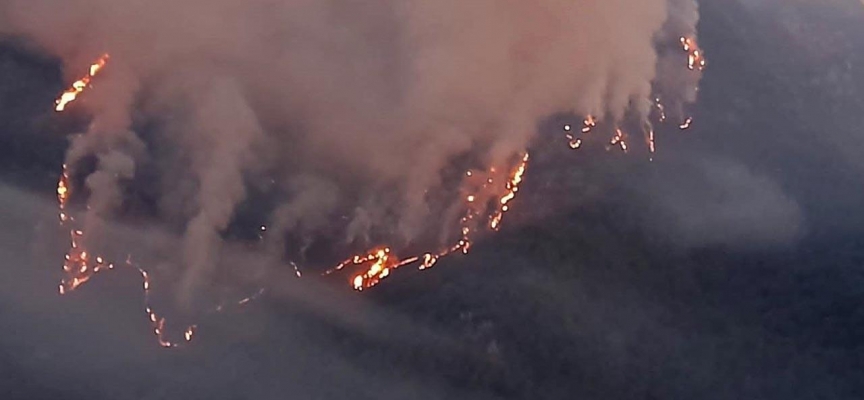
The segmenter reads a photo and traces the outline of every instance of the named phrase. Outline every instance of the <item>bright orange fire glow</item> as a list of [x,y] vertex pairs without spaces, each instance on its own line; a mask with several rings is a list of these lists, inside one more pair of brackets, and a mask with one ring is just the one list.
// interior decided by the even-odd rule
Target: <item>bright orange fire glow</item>
[[[389,246],[383,245],[350,257],[324,273],[329,275],[349,267],[361,269],[350,277],[349,282],[353,289],[361,291],[377,285],[400,268],[409,265],[417,265],[420,270],[432,269],[443,257],[458,253],[466,254],[471,250],[473,235],[479,231],[499,231],[506,213],[510,210],[524,180],[530,158],[526,150],[511,169],[491,167],[487,170],[470,170],[465,173],[466,181],[472,182],[471,191],[460,195],[465,211],[460,221],[460,234],[456,243],[437,251],[427,252],[402,259],[396,256]],[[65,163],[56,190],[61,225],[70,229],[70,243],[63,266],[64,276],[59,285],[60,295],[71,293],[102,271],[114,269],[115,265],[102,256],[90,253],[85,247],[85,231],[75,227],[75,220],[70,214],[68,208],[72,187],[69,168]],[[168,348],[176,347],[181,343],[169,341],[166,331],[167,320],[152,309],[150,296],[153,285],[149,272],[133,261],[129,256],[124,264],[140,274],[144,300],[144,310],[159,345]],[[106,66],[110,58],[108,54],[104,54],[91,65],[87,75],[76,81],[55,102],[55,111],[62,112],[84,92],[91,87],[92,81]],[[587,135],[597,127],[598,121],[593,115],[587,115],[582,121],[581,129],[566,124],[564,128],[569,147],[574,150],[582,147],[584,139],[577,134]],[[680,44],[688,56],[687,69],[702,71],[706,66],[706,59],[694,38],[680,37]],[[617,147],[628,153],[628,135],[620,128],[616,128],[607,148]],[[644,133],[652,159],[656,150],[655,133],[651,124],[647,124]],[[197,333],[198,325],[189,325],[183,332],[183,340],[190,343]],[[661,123],[667,119],[666,108],[658,96],[654,102]],[[263,289],[254,295],[241,300],[235,304],[241,307],[264,294]],[[691,116],[678,127],[683,130],[690,128],[694,120]],[[295,274],[298,278],[302,276],[300,268],[292,262]],[[268,228],[262,225],[258,237],[263,237]],[[220,305],[214,311],[221,312],[224,306]]]
[[[466,211],[461,220],[461,238],[453,245],[436,252],[428,252],[418,256],[413,256],[403,259],[396,257],[389,246],[377,247],[365,253],[359,254],[345,260],[329,270],[324,275],[329,275],[350,266],[369,265],[363,271],[354,275],[349,282],[355,290],[362,291],[377,285],[399,268],[419,263],[418,269],[423,270],[431,268],[442,258],[455,253],[467,254],[471,247],[471,240],[472,228],[481,216],[486,205],[480,203],[478,195],[471,194],[464,197],[465,201]],[[513,168],[507,180],[503,185],[501,195],[496,197],[495,204],[488,220],[488,227],[495,232],[500,229],[504,214],[510,210],[510,204],[518,194],[520,185],[523,181],[530,156],[526,151],[520,159],[519,163]],[[494,186],[496,180],[490,176],[482,184],[484,190]],[[466,177],[474,179],[478,175],[471,171],[466,171]],[[489,169],[489,174],[495,174],[498,170],[494,167]]]
[[695,39],[685,37],[681,37],[680,42],[684,51],[688,53],[688,59],[687,63],[688,69],[703,71],[707,64],[704,54],[699,47]]
[[584,119],[583,124],[582,132],[585,133],[590,133],[593,128],[596,127],[596,122],[597,124],[596,118],[591,115],[589,115]]
[[62,224],[68,221],[68,217],[66,210],[67,203],[70,195],[69,184],[69,172],[66,164],[63,164],[61,176],[58,182],[56,193],[57,193],[59,212],[59,218]]
[[620,128],[616,128],[615,134],[610,142],[610,148],[616,146],[620,147],[622,151],[626,153],[628,150],[628,146],[626,142],[626,135]]
[[[70,248],[65,257],[63,269],[66,275],[59,286],[59,293],[62,295],[70,293],[78,288],[100,272],[114,269],[115,264],[106,262],[102,256],[93,256],[85,250],[81,244],[81,240],[84,236],[84,231],[72,229],[71,234],[71,243]],[[178,343],[173,343],[167,339],[165,330],[166,320],[158,315],[150,306],[151,279],[147,271],[133,263],[131,258],[127,258],[125,265],[137,271],[141,277],[142,286],[145,301],[144,309],[159,344],[164,347],[176,347]],[[191,340],[195,326],[187,327],[185,335],[187,341]],[[70,217],[68,221],[74,221]]]
[[649,160],[653,161],[653,156],[656,151],[655,132],[653,127],[650,123],[646,127],[647,132],[646,137],[647,142],[649,150],[650,156]]
[[[63,271],[65,275],[58,286],[58,290],[61,295],[69,294],[87,282],[100,272],[114,269],[115,264],[107,261],[105,257],[98,255],[94,255],[87,250],[84,245],[85,231],[79,228],[70,228],[70,247],[64,257]],[[146,270],[132,262],[131,257],[127,257],[125,264],[138,272],[142,280],[142,287],[144,294],[144,309],[159,344],[163,347],[175,347],[179,344],[167,340],[165,330],[166,320],[158,315],[150,306],[151,279],[149,274]],[[65,110],[67,105],[76,99],[84,90],[90,86],[91,81],[107,64],[109,57],[106,53],[90,66],[88,75],[73,83],[71,88],[62,94],[56,101],[56,111],[61,112]],[[64,163],[56,190],[59,213],[59,219],[62,226],[75,224],[75,219],[69,214],[68,204],[72,191],[69,166]],[[192,340],[196,328],[193,324],[185,330],[184,337],[187,342]]]
[[[568,140],[568,145],[571,149],[576,150],[580,149],[583,143],[583,139],[574,135],[572,126],[568,124],[564,126],[565,136]],[[585,117],[582,123],[581,133],[586,134],[590,133],[596,126],[597,122],[595,118],[591,114]]]
[[519,187],[523,180],[527,167],[530,156],[526,151],[522,157],[521,161],[511,173],[510,178],[505,185],[505,194],[501,197],[497,208],[490,219],[490,228],[495,231],[499,230],[504,213],[508,212],[510,208],[509,204],[516,196],[519,190]]
[[69,103],[75,101],[80,94],[90,87],[92,79],[101,72],[106,65],[110,57],[108,54],[104,54],[95,62],[91,65],[88,74],[73,83],[70,88],[63,92],[59,98],[55,102],[55,111],[60,112],[65,110]]

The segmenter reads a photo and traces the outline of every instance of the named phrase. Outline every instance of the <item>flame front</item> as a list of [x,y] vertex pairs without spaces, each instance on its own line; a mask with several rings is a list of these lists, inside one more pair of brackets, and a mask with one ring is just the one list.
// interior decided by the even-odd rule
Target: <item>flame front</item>
[[[69,228],[70,236],[70,246],[64,257],[63,271],[65,275],[58,286],[59,294],[64,295],[72,292],[87,282],[100,272],[114,269],[116,264],[106,261],[105,257],[98,255],[94,255],[86,249],[84,245],[85,234],[84,229],[69,227],[76,222],[68,211],[70,198],[72,193],[70,166],[63,164],[56,191],[60,225]],[[165,331],[166,319],[160,316],[152,309],[150,297],[152,285],[149,272],[132,262],[131,256],[126,259],[125,265],[137,271],[141,278],[144,300],[144,309],[159,344],[163,347],[175,347],[179,344],[167,340]],[[73,83],[71,88],[62,94],[56,101],[56,111],[61,112],[65,110],[67,105],[74,100],[90,85],[91,81],[107,64],[109,57],[106,53],[91,66],[88,75]],[[187,342],[192,340],[196,328],[193,324],[185,330],[184,337]]]
[[495,231],[499,230],[500,228],[504,213],[508,212],[510,208],[509,204],[516,196],[519,190],[519,187],[523,180],[524,175],[526,171],[530,155],[526,152],[522,157],[520,162],[512,172],[509,180],[506,182],[505,187],[506,192],[500,199],[499,203],[490,220],[490,228]]
[[[486,205],[481,203],[479,194],[469,194],[464,197],[466,212],[461,219],[460,238],[454,245],[435,252],[429,252],[403,259],[396,257],[389,246],[381,246],[364,253],[356,255],[338,264],[324,274],[329,275],[350,266],[370,265],[361,272],[354,275],[349,282],[355,290],[361,291],[377,285],[399,268],[419,263],[418,269],[423,270],[431,268],[442,258],[455,253],[467,254],[470,250],[472,241],[471,236],[481,218],[488,218],[488,228],[494,231],[499,230],[505,213],[510,210],[510,204],[515,198],[524,179],[530,157],[525,151],[501,188],[501,194],[495,198],[495,204],[488,217],[483,217]],[[499,170],[493,167],[488,170],[489,176],[481,183],[481,190],[489,190],[494,188],[497,181],[492,176]],[[465,176],[470,179],[480,178],[483,176],[472,171],[467,171]]]
[[[420,270],[431,269],[441,258],[458,253],[466,254],[471,250],[473,235],[481,231],[500,231],[505,214],[510,210],[524,180],[530,158],[526,150],[511,169],[491,167],[486,170],[468,170],[464,178],[473,185],[460,195],[465,211],[461,218],[459,239],[451,246],[401,259],[395,255],[391,247],[383,245],[349,258],[327,271],[325,276],[352,266],[362,269],[352,274],[349,281],[354,290],[361,291],[377,285],[403,266],[417,265]],[[115,265],[102,256],[91,254],[85,247],[85,231],[72,227],[75,221],[68,211],[72,187],[70,168],[65,163],[56,190],[61,225],[68,228],[70,233],[70,247],[66,254],[63,266],[64,276],[59,285],[60,294],[70,293],[88,281],[97,273],[114,269]],[[163,347],[178,347],[178,343],[167,340],[166,319],[155,312],[151,305],[152,280],[148,271],[134,262],[129,256],[124,264],[139,273],[144,299],[144,310],[158,343]],[[76,81],[55,102],[55,111],[62,112],[92,85],[92,81],[106,66],[110,57],[106,53],[91,65],[87,75]],[[570,149],[582,148],[584,135],[592,134],[599,121],[592,115],[586,115],[580,129],[566,124],[564,130]],[[681,48],[687,53],[687,68],[692,71],[702,71],[706,66],[706,59],[694,38],[680,37]],[[628,149],[628,134],[617,126],[606,150],[617,147],[626,153]],[[654,128],[647,120],[643,133],[652,159],[656,149]],[[667,120],[666,108],[658,96],[654,102],[660,122]],[[183,341],[191,342],[198,331],[198,325],[189,325],[183,332]],[[263,288],[254,295],[235,302],[239,306],[245,305],[264,294]],[[690,128],[694,120],[691,116],[678,126],[682,130]],[[299,267],[292,262],[295,274],[298,278],[302,276]],[[262,238],[268,229],[262,225],[258,236]],[[214,311],[221,312],[224,306],[220,305]]]
[[95,62],[90,66],[88,74],[76,81],[72,83],[71,87],[61,94],[59,98],[55,102],[55,111],[60,112],[64,111],[69,104],[77,99],[79,95],[85,91],[91,84],[92,79],[101,72],[106,65],[110,57],[108,54],[104,54]]

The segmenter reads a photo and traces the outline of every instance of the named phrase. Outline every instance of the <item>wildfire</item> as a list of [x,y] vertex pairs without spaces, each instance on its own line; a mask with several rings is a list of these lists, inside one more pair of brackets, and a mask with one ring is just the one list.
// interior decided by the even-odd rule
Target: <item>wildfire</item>
[[653,126],[649,123],[646,127],[647,135],[646,133],[646,138],[649,150],[650,155],[649,160],[653,162],[653,156],[656,150],[655,136],[655,132]]
[[593,128],[596,127],[597,122],[595,118],[591,115],[589,115],[583,120],[583,124],[582,133],[586,133],[584,134],[590,133]]
[[[65,275],[59,286],[59,294],[64,295],[75,290],[88,281],[94,276],[102,271],[115,269],[115,264],[108,262],[101,256],[94,256],[84,249],[81,243],[85,233],[79,229],[73,229],[70,234],[71,238],[70,248],[65,257],[63,268]],[[167,321],[155,312],[150,305],[151,280],[148,272],[132,262],[129,256],[124,264],[138,272],[141,277],[142,287],[144,295],[144,309],[159,344],[164,347],[176,347],[178,343],[174,343],[166,339],[165,327]],[[191,340],[194,326],[187,328],[185,336],[187,341]],[[70,217],[68,221],[74,221]]]
[[68,220],[68,216],[65,210],[70,195],[69,184],[69,173],[67,165],[63,163],[61,176],[58,181],[56,193],[57,195],[59,211],[59,218],[62,224]]
[[[103,256],[94,255],[86,250],[83,244],[85,233],[82,229],[70,228],[70,246],[64,258],[63,270],[65,275],[60,284],[58,290],[61,295],[67,294],[75,290],[88,281],[95,275],[105,270],[111,270],[115,269],[115,264],[107,261]],[[151,284],[149,275],[147,271],[133,263],[130,256],[126,261],[126,265],[136,270],[141,275],[145,301],[144,308],[159,343],[164,347],[174,347],[177,345],[165,339],[165,319],[158,316],[150,306],[150,290]],[[104,68],[110,56],[105,54],[90,67],[89,74],[80,80],[73,83],[72,87],[61,95],[56,102],[56,111],[60,112],[64,111],[67,105],[71,102],[90,85],[92,79]],[[60,223],[64,226],[69,225],[75,222],[67,210],[68,203],[71,193],[70,171],[68,165],[64,164],[57,186],[57,195]],[[191,328],[186,331],[187,340],[191,340],[192,332]]]
[[369,260],[374,262],[365,273],[356,276],[353,280],[353,285],[356,290],[362,290],[365,288],[373,286],[379,281],[389,276],[391,264],[387,263],[391,260],[390,255],[391,249],[386,247],[374,250],[366,257]]
[[660,98],[656,96],[654,104],[657,110],[659,115],[658,118],[661,123],[666,121],[667,118],[665,105],[662,103]]
[[580,148],[582,144],[581,138],[575,137],[572,133],[572,126],[568,124],[564,126],[565,135],[568,140],[568,144],[570,148],[575,150]]
[[89,87],[93,78],[100,73],[107,63],[110,57],[108,54],[104,54],[95,62],[91,65],[88,74],[73,83],[70,88],[63,92],[59,98],[55,102],[55,111],[60,112],[64,111],[69,103],[75,101],[80,94]]
[[[565,136],[568,140],[568,145],[571,149],[576,150],[580,149],[583,143],[583,140],[573,134],[573,127],[569,124],[564,125]],[[585,117],[582,123],[581,133],[586,134],[590,133],[596,126],[597,122],[595,118],[591,114]]]
[[679,125],[679,127],[681,130],[685,130],[689,129],[692,125],[693,121],[693,117],[688,117],[683,123]]
[[688,69],[702,71],[706,66],[707,62],[704,56],[704,54],[699,47],[695,39],[685,37],[681,37],[680,42],[684,51],[688,53],[688,59],[687,63]]
[[[350,279],[350,284],[355,290],[360,291],[373,287],[392,274],[395,270],[408,265],[419,264],[418,269],[423,270],[431,268],[442,258],[455,253],[467,254],[471,247],[471,235],[478,219],[482,217],[486,205],[479,200],[481,196],[474,194],[465,195],[466,213],[461,219],[461,238],[453,245],[436,252],[428,252],[418,256],[413,256],[403,259],[396,257],[389,246],[377,247],[365,253],[361,253],[345,260],[329,270],[324,275],[329,275],[350,266],[369,265],[364,271],[356,274]],[[488,227],[494,231],[499,230],[505,213],[510,210],[510,204],[515,198],[524,179],[530,157],[526,151],[512,170],[503,186],[503,194],[496,198],[495,205],[488,219]],[[494,167],[489,169],[490,177],[485,180],[481,186],[483,190],[494,187],[496,180],[490,176],[498,171]],[[479,176],[471,171],[466,171],[466,177],[475,178]]]
[[620,147],[622,151],[626,153],[628,150],[628,146],[626,142],[626,134],[620,128],[616,128],[615,134],[610,142],[610,148],[616,146]]
[[[466,212],[460,217],[460,237],[453,245],[402,259],[396,256],[390,246],[382,245],[348,258],[324,273],[329,275],[349,267],[361,269],[351,275],[349,281],[354,290],[361,291],[377,285],[401,267],[416,264],[420,270],[432,269],[443,257],[459,253],[466,254],[470,251],[474,234],[480,231],[500,231],[505,214],[510,210],[524,180],[531,156],[526,150],[510,169],[492,167],[487,170],[470,170],[465,173],[466,182],[472,182],[471,191],[460,195]],[[72,292],[101,272],[116,269],[114,264],[101,255],[92,254],[85,247],[85,231],[71,226],[76,222],[67,209],[72,190],[69,166],[64,164],[56,189],[60,223],[70,231],[70,243],[63,266],[64,276],[59,285],[60,295]],[[150,273],[129,256],[123,264],[137,272],[141,278],[145,313],[160,346],[170,348],[179,346],[180,342],[170,342],[166,333],[167,321],[152,308],[151,299],[152,283]],[[104,54],[91,65],[87,75],[76,81],[55,102],[55,111],[62,112],[91,86],[93,80],[106,66],[110,58],[108,54]],[[570,148],[576,150],[583,146],[583,138],[579,135],[587,135],[597,127],[598,121],[593,115],[586,115],[580,127],[565,125],[564,130]],[[687,69],[702,71],[706,66],[706,59],[694,38],[680,37],[680,43],[687,56]],[[628,153],[628,135],[617,126],[606,150],[617,147]],[[644,133],[652,161],[656,149],[654,126],[646,122]],[[654,97],[654,103],[660,123],[667,120],[666,108],[659,97]],[[183,332],[182,341],[191,342],[197,333],[198,325],[189,325]],[[243,306],[263,295],[263,289],[237,302],[236,306]],[[691,116],[678,126],[682,130],[689,129],[694,120]],[[259,238],[263,238],[268,231],[267,225],[260,225]],[[302,276],[300,268],[292,262],[295,274],[298,278]],[[224,306],[220,305],[214,311],[221,312]]]
[[194,335],[197,328],[197,326],[195,325],[190,325],[184,333],[184,338],[187,342],[191,341]]
[[[707,61],[695,38],[682,36],[679,40],[682,49],[687,55],[687,68],[692,71],[703,71],[707,65]],[[628,152],[627,135],[620,128],[616,128],[615,132],[610,140],[608,149],[619,146],[623,152]],[[650,154],[650,160],[653,160],[653,155],[656,151],[655,132],[650,120],[646,120],[645,136]],[[583,139],[573,134],[573,126],[568,124],[564,126],[565,135],[568,140],[568,145],[572,150],[580,149],[583,144]],[[656,116],[660,123],[666,122],[668,118],[667,113],[667,108],[659,96],[654,96],[653,101],[653,106],[656,111]],[[582,134],[589,134],[597,125],[597,120],[591,115],[587,115],[583,121],[581,130]],[[682,130],[687,130],[692,126],[693,118],[689,117],[677,126]]]
[[[91,254],[84,246],[85,230],[70,227],[70,242],[69,249],[64,257],[63,271],[65,275],[58,286],[59,294],[64,295],[72,292],[87,282],[102,271],[115,269],[115,264],[107,261],[104,256]],[[149,273],[143,268],[134,263],[129,255],[126,260],[125,265],[137,271],[141,278],[144,300],[144,310],[159,344],[163,347],[177,347],[178,343],[169,341],[166,337],[166,319],[158,315],[151,306],[150,298],[152,285]],[[106,53],[91,65],[88,75],[73,83],[71,88],[62,94],[56,101],[56,111],[61,112],[65,110],[67,105],[73,101],[90,85],[91,81],[107,64],[109,57]],[[56,191],[61,226],[71,225],[76,221],[68,212],[68,204],[72,191],[69,166],[64,163]],[[189,325],[184,332],[184,338],[186,342],[191,341],[197,329],[197,325]]]
[[[70,248],[66,255],[63,269],[66,275],[59,286],[59,294],[64,295],[70,293],[88,281],[94,276],[102,271],[115,269],[115,264],[106,261],[105,257],[92,255],[82,247],[81,240],[84,236],[84,231],[72,229],[71,234],[71,243]],[[141,284],[144,300],[144,310],[159,345],[168,348],[178,347],[180,343],[170,341],[167,337],[166,330],[167,320],[159,315],[151,306],[151,297],[152,283],[150,273],[132,260],[131,256],[127,256],[125,265],[137,272],[141,278]],[[191,341],[197,329],[197,325],[189,325],[185,330],[183,336],[186,343]],[[258,298],[264,293],[263,289],[252,296],[244,298],[236,303],[239,307]],[[223,305],[214,310],[218,312],[222,311]],[[74,221],[70,216],[69,221]]]
[[490,219],[490,228],[495,231],[499,230],[504,215],[510,208],[509,204],[516,196],[519,190],[519,186],[522,182],[524,176],[530,156],[526,151],[523,156],[520,162],[512,172],[510,178],[505,185],[506,193],[501,197],[497,208]]

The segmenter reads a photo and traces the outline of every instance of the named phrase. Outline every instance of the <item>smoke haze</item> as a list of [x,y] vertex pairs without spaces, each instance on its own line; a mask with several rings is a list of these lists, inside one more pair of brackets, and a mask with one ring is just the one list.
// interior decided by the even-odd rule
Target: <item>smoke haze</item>
[[[687,70],[677,42],[680,36],[694,36],[699,13],[693,0],[544,1],[532,4],[519,1],[396,1],[371,3],[359,1],[151,1],[73,0],[58,8],[52,0],[5,0],[0,7],[0,30],[29,39],[62,58],[70,81],[99,54],[111,54],[111,64],[82,101],[94,116],[88,131],[75,140],[66,161],[74,167],[83,156],[94,155],[100,160],[88,183],[91,220],[106,218],[121,205],[122,186],[134,179],[136,160],[152,160],[160,171],[158,193],[161,217],[186,222],[182,259],[187,274],[180,292],[188,296],[195,282],[213,268],[222,234],[231,222],[251,183],[271,177],[272,187],[291,187],[302,176],[310,190],[328,188],[320,202],[299,190],[280,200],[271,219],[279,237],[286,228],[308,239],[329,220],[346,228],[344,240],[407,244],[429,235],[453,239],[434,215],[461,203],[461,198],[435,199],[429,194],[454,183],[445,179],[446,168],[459,158],[469,160],[465,168],[504,167],[530,144],[540,119],[559,111],[596,116],[613,125],[624,123],[628,112],[640,120],[648,119],[655,90],[683,113],[682,105],[694,101],[700,72]],[[137,121],[151,121],[149,131],[142,131]],[[150,145],[142,152],[139,135]]]
[[[611,110],[577,153],[567,147],[562,124],[578,127],[592,102],[608,109],[606,89],[620,82],[611,75],[590,75],[615,68],[636,75],[647,66],[599,64],[615,53],[630,60],[637,53],[586,45],[568,66],[549,67],[561,55],[528,49],[529,58],[489,58],[509,40],[549,47],[560,30],[539,21],[565,19],[566,5],[459,4],[267,3],[106,1],[0,1],[0,57],[0,350],[0,398],[7,399],[282,399],[289,397],[324,399],[748,399],[864,399],[864,271],[864,226],[861,151],[864,147],[864,7],[856,0],[699,0],[699,44],[709,55],[706,73],[688,72],[676,35],[689,33],[697,13],[691,3],[628,2],[620,21],[610,10],[625,3],[573,1],[583,13],[577,33],[593,26],[615,36],[591,35],[596,44],[635,38],[634,15],[652,7],[668,16],[652,22],[655,65],[650,91],[667,105],[668,124],[657,124],[657,150],[651,162],[640,140],[640,103],[632,100],[620,123],[629,134],[630,155],[608,146]],[[465,207],[456,199],[479,188],[460,177],[468,168],[478,173],[526,143],[532,155],[527,176],[500,233],[476,240],[469,256],[445,257],[430,271],[406,267],[373,290],[356,293],[337,275],[322,277],[314,270],[369,244],[393,243],[395,255],[417,254],[407,241],[451,241]],[[168,338],[181,340],[186,323],[199,324],[190,345],[161,350],[142,306],[141,277],[130,267],[102,273],[65,297],[56,293],[70,232],[58,226],[54,190],[62,161],[72,167],[70,212],[88,232],[86,245],[120,263],[127,255],[152,274],[152,306],[168,320]],[[81,98],[58,116],[51,102],[104,51],[112,60]],[[506,77],[518,64],[523,72],[579,75],[559,84],[585,83],[592,91],[557,86],[549,98]],[[510,121],[539,117],[520,135],[495,129],[491,121]],[[480,98],[469,87],[531,104],[522,110],[509,98]],[[696,117],[690,131],[678,131],[679,113]],[[267,292],[243,307],[230,305],[262,288]],[[437,173],[432,161],[453,152]],[[196,312],[219,304],[227,305],[221,313]],[[287,260],[297,261],[304,275],[298,279]],[[423,136],[420,126],[449,128]],[[465,64],[448,56],[461,47]],[[450,147],[421,148],[438,139]],[[190,313],[177,307],[178,299],[193,306]],[[507,80],[507,88],[484,86]],[[239,54],[268,56],[244,60]]]

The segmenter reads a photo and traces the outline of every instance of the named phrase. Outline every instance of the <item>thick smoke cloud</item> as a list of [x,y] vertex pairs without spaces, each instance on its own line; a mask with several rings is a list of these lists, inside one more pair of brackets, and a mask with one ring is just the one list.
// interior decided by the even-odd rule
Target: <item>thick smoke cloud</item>
[[[289,0],[116,2],[105,0],[69,0],[60,7],[52,0],[5,0],[0,7],[0,30],[30,39],[64,60],[70,78],[102,53],[110,53],[112,62],[83,101],[93,113],[93,126],[74,143],[67,161],[71,164],[90,154],[99,158],[98,169],[88,181],[92,214],[107,216],[120,204],[121,185],[135,176],[135,161],[147,157],[155,161],[163,176],[160,192],[163,217],[186,221],[183,260],[187,267],[182,292],[187,293],[216,262],[221,233],[229,226],[253,176],[274,176],[278,187],[294,187],[271,217],[277,230],[296,229],[301,237],[315,234],[337,212],[353,238],[384,239],[406,244],[441,227],[435,210],[453,208],[452,204],[435,204],[429,194],[448,184],[443,173],[457,158],[469,156],[473,167],[504,166],[530,144],[539,120],[558,111],[595,115],[615,124],[632,114],[647,119],[655,91],[677,105],[693,101],[700,73],[687,70],[675,48],[678,37],[694,35],[698,14],[693,0],[544,0],[540,2],[504,1],[390,1],[386,2]],[[159,121],[147,136],[156,138],[146,153],[134,131],[136,119]],[[313,198],[306,190],[325,192]]]
[[[590,145],[573,154],[558,142],[533,152],[528,177],[502,232],[491,240],[478,242],[469,257],[451,257],[427,273],[402,272],[382,288],[361,295],[344,292],[343,283],[326,277],[320,286],[314,272],[295,280],[290,268],[279,273],[263,265],[266,256],[246,242],[227,243],[219,252],[221,264],[235,266],[230,276],[255,283],[219,297],[229,302],[265,285],[268,294],[249,306],[210,317],[189,316],[201,329],[190,347],[160,352],[141,308],[140,281],[135,271],[123,268],[99,276],[73,295],[57,296],[54,291],[68,237],[58,230],[51,190],[62,154],[50,146],[62,144],[57,131],[29,120],[68,121],[91,111],[122,63],[117,56],[89,92],[63,117],[51,116],[50,100],[59,88],[53,63],[38,54],[0,48],[0,110],[4,116],[3,177],[35,191],[29,194],[0,184],[0,252],[4,260],[0,306],[0,391],[5,399],[285,398],[287,393],[304,398],[439,398],[768,399],[861,398],[863,379],[861,365],[864,293],[861,170],[864,73],[864,10],[857,0],[760,0],[758,10],[753,0],[701,0],[700,41],[710,55],[692,131],[669,135],[658,125],[658,150],[652,164],[639,152],[592,154]],[[181,245],[188,222],[199,213],[197,172],[188,167],[195,142],[192,103],[179,94],[199,76],[193,67],[160,83],[161,90],[138,94],[132,120],[148,119],[150,126],[133,125],[147,147],[143,157],[125,145],[118,148],[135,160],[135,178],[162,184],[160,219],[148,225],[136,218],[135,199],[127,189],[120,221],[106,221],[105,232],[121,261],[128,251],[155,276],[155,307],[165,312],[174,338],[188,321],[163,302],[171,273],[145,258],[153,250],[173,255],[169,244]],[[243,178],[250,191],[233,218],[258,227],[266,218],[248,217],[262,186],[280,194],[260,212],[273,215],[267,231],[313,232],[310,238],[343,233],[332,220],[353,215],[358,206],[373,221],[382,221],[374,198],[354,199],[355,189],[337,169],[296,168],[313,157],[279,157],[281,168],[260,180],[255,169],[274,165],[274,127],[262,126],[266,151],[253,147],[255,158]],[[73,202],[87,199],[83,176],[105,156],[82,157]],[[416,331],[438,331],[463,347],[445,352]],[[538,207],[549,216],[537,224],[518,224]],[[68,79],[76,78],[91,59],[68,63]],[[806,229],[801,240],[781,245],[795,236],[801,216]],[[680,252],[664,241],[704,249]],[[545,154],[557,152],[548,162],[560,168],[544,169]],[[560,124],[540,134],[561,135]],[[267,272],[262,280],[251,277],[258,268]],[[856,13],[827,5],[842,2]],[[467,388],[468,393],[452,393],[447,387]],[[760,251],[740,252],[742,244]],[[251,107],[262,114],[266,103]]]

